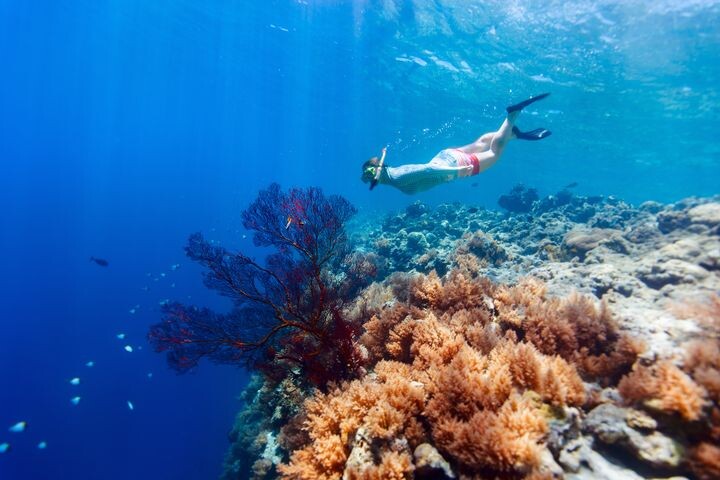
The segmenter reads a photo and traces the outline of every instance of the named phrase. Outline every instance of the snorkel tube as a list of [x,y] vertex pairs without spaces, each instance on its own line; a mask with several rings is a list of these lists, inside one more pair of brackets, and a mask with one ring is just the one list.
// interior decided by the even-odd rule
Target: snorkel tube
[[372,180],[370,184],[370,190],[374,189],[377,185],[379,181],[382,172],[382,168],[383,168],[386,155],[387,147],[383,147],[382,152],[381,158],[378,165],[375,176]]

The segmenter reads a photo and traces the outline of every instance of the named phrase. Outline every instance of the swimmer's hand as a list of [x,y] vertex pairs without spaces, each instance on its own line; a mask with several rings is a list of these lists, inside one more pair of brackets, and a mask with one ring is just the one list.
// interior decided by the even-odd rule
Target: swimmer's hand
[[381,158],[378,165],[376,172],[375,178],[373,178],[370,184],[370,190],[374,189],[377,185],[379,181],[382,172],[382,168],[383,168],[387,150],[387,146],[382,148],[382,153]]

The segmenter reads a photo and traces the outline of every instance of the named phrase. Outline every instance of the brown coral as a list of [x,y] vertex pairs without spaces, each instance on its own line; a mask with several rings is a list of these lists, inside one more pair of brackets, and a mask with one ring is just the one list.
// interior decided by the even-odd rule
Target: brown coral
[[720,344],[714,340],[697,340],[687,344],[685,360],[683,367],[691,376],[696,382],[703,386],[708,393],[709,397],[716,403],[720,404]]
[[483,266],[492,265],[498,266],[509,259],[510,257],[503,247],[488,234],[481,231],[476,231],[471,234],[468,233],[463,236],[461,240],[457,242],[457,247],[455,253],[457,257],[473,257],[478,264]]
[[494,300],[500,322],[516,330],[542,352],[549,355],[557,354],[575,365],[583,376],[607,385],[616,383],[619,378],[628,371],[643,348],[642,343],[620,332],[607,306],[602,301],[598,307],[590,297],[574,293],[566,298],[546,298],[545,286],[536,280],[527,279],[515,286],[499,288]]
[[720,478],[720,447],[704,441],[690,451],[689,464],[691,469],[699,480],[714,480]]
[[643,402],[650,408],[666,412],[679,414],[683,419],[692,421],[700,418],[705,401],[705,390],[699,386],[684,372],[668,360],[663,360],[649,367],[637,364],[632,372],[623,378],[618,385],[618,390],[625,399],[631,402]]
[[[648,366],[636,364],[633,371],[622,379],[618,387],[621,394],[627,401],[641,404],[652,411],[659,411],[678,415],[681,420],[694,423],[685,432],[689,446],[686,458],[686,464],[697,478],[702,480],[720,478],[720,450],[717,446],[720,441],[720,344],[712,336],[715,331],[711,328],[704,339],[689,342],[686,346],[681,368],[668,359],[662,359]],[[709,308],[703,307],[703,312],[713,311],[711,303]]]
[[[402,476],[412,471],[412,464],[407,455],[393,455],[389,446],[399,438],[405,438],[411,448],[425,440],[416,423],[409,420],[420,415],[425,399],[425,393],[421,385],[406,377],[410,372],[408,366],[394,362],[380,362],[376,368],[380,372],[376,377],[350,382],[327,394],[318,394],[305,403],[307,418],[306,427],[311,441],[302,448],[294,451],[289,464],[282,465],[277,469],[286,478],[302,479],[309,478],[338,478],[346,469],[346,463],[351,453],[351,444],[359,430],[363,429],[375,441],[387,446],[371,465],[363,465],[362,478],[406,478]],[[359,478],[359,472],[348,471],[349,478]]]
[[706,328],[710,334],[716,337],[720,337],[720,294],[715,293],[709,295],[702,299],[691,302],[672,305],[670,309],[678,318],[698,320],[700,324]]
[[[528,334],[523,330],[527,306],[539,308],[545,303],[551,303],[553,314],[565,307],[568,317],[580,317],[571,311],[575,303],[567,304],[546,301],[542,284],[527,281],[525,291],[502,289],[503,300],[492,302],[498,288],[486,280],[472,281],[458,272],[452,272],[443,279],[434,274],[396,277],[398,284],[392,289],[400,294],[392,307],[377,310],[365,326],[365,333],[359,342],[369,351],[372,373],[365,378],[340,385],[327,394],[319,394],[306,402],[308,442],[292,454],[289,464],[278,469],[285,478],[308,478],[314,474],[351,478],[408,478],[414,467],[409,452],[421,443],[432,441],[463,475],[536,476],[547,427],[543,405],[581,405],[585,399],[584,385],[574,366],[561,356],[544,354],[534,343],[521,340]],[[575,345],[594,345],[591,331],[569,329]],[[511,309],[520,321],[513,324],[497,319],[504,314],[507,319]],[[595,305],[580,303],[587,310]],[[504,310],[499,316],[496,304]]]
[[538,465],[541,448],[540,440],[547,430],[547,426],[540,412],[529,400],[514,393],[497,412],[482,410],[476,412],[465,422],[451,418],[441,418],[434,426],[433,436],[441,449],[451,454],[455,461],[472,471],[484,468],[502,472],[528,472]]

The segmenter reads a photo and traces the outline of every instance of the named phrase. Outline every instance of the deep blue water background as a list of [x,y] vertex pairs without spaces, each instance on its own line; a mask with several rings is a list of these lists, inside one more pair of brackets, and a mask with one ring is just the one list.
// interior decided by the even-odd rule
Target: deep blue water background
[[[371,193],[358,180],[360,163],[389,143],[389,163],[426,162],[440,148],[467,143],[499,125],[505,105],[545,90],[554,95],[521,116],[521,127],[548,126],[555,135],[540,143],[513,143],[497,166],[477,179],[444,186],[416,198],[427,202],[460,201],[495,208],[497,197],[521,181],[547,194],[576,181],[579,193],[614,195],[635,203],[720,193],[720,66],[720,16],[718,2],[558,2],[531,9],[536,2],[312,1],[62,0],[25,2],[0,0],[0,442],[10,441],[13,450],[0,456],[0,479],[70,478],[81,479],[196,479],[217,477],[246,373],[230,367],[208,367],[180,378],[166,369],[163,357],[151,352],[144,339],[148,326],[158,320],[158,302],[168,298],[223,308],[223,302],[203,289],[198,269],[182,257],[186,235],[199,229],[209,237],[252,252],[251,239],[243,238],[238,213],[268,183],[321,186],[328,192],[345,194],[364,214],[400,209],[415,199],[381,187]],[[30,425],[24,433],[12,434],[6,428],[23,419]],[[87,261],[92,254],[110,260],[106,269]],[[79,387],[67,383],[74,375],[82,378]],[[77,408],[69,403],[74,395],[83,396]],[[41,440],[49,442],[46,451],[34,447]],[[125,343],[136,347],[133,353],[123,351]]]

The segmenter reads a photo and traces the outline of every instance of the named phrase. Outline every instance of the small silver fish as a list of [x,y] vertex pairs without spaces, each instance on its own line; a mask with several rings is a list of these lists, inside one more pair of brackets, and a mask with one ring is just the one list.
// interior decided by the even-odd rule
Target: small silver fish
[[24,421],[20,421],[15,424],[8,429],[11,432],[15,433],[19,433],[23,432],[26,428],[27,424],[28,423]]

